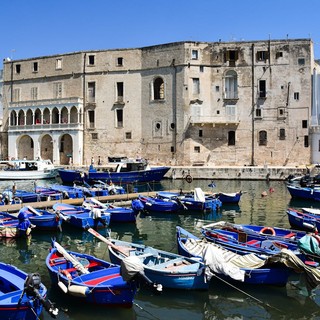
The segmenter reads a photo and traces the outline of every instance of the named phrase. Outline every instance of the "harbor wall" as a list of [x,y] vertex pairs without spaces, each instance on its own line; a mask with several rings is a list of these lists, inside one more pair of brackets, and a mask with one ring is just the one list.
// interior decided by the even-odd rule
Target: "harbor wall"
[[191,176],[192,179],[225,180],[285,180],[290,175],[302,175],[307,173],[307,167],[292,167],[258,166],[248,166],[226,167],[221,167],[213,166],[215,167],[199,166],[186,167],[184,166],[172,166],[171,168],[165,176],[165,178],[174,179],[186,179],[187,176]]

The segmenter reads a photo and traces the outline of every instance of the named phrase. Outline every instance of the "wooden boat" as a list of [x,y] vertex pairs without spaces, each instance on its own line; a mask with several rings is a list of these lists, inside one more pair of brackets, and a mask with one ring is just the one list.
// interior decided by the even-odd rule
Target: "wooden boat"
[[49,187],[39,186],[35,186],[35,192],[39,195],[40,201],[46,201],[61,200],[64,198],[63,193],[59,191],[56,191],[54,190]]
[[220,208],[222,204],[221,201],[214,196],[210,195],[206,195],[201,188],[195,188],[194,191],[186,193],[182,193],[163,191],[159,191],[156,196],[162,199],[168,199],[176,201],[180,205],[180,209],[187,209],[193,211],[208,212],[215,211]]
[[52,164],[51,160],[47,159],[48,160],[37,159],[35,160],[16,160],[0,161],[0,165],[6,166],[0,171],[0,180],[26,180],[33,179],[31,180],[40,179],[50,179],[55,178],[58,174],[57,168]]
[[165,166],[159,167],[149,167],[148,162],[142,159],[125,159],[117,163],[115,170],[105,170],[107,171],[98,170],[91,165],[88,171],[75,170],[65,169],[59,169],[58,172],[60,177],[64,184],[73,184],[73,181],[78,180],[84,180],[88,182],[92,180],[111,181],[117,184],[137,183],[146,182],[161,181],[166,173],[170,170],[170,167]]
[[178,252],[182,255],[195,258],[200,258],[210,270],[205,273],[213,272],[213,276],[218,274],[219,276],[228,281],[235,281],[242,282],[246,284],[261,284],[282,286],[286,285],[288,278],[293,270],[289,268],[277,261],[271,262],[263,256],[252,253],[248,253],[244,255],[240,255],[215,244],[200,239],[194,235],[180,227],[177,227],[177,234]]
[[94,198],[90,198],[83,201],[82,205],[83,207],[92,210],[96,208],[103,210],[106,212],[110,213],[110,223],[117,222],[135,222],[137,217],[138,211],[134,210],[131,208],[120,207],[112,205],[108,203],[103,203]]
[[92,197],[92,193],[87,189],[82,187],[68,186],[58,184],[54,184],[50,186],[51,189],[56,192],[60,192],[63,194],[63,198],[66,199],[72,198],[71,199],[83,198],[87,196],[90,197]]
[[309,231],[313,232],[317,230],[320,230],[320,217],[316,215],[313,215],[309,213],[306,213],[290,208],[288,210],[287,208],[287,213],[289,222],[292,228],[296,228],[302,230]]
[[35,209],[34,207],[28,206],[24,206],[26,207],[21,208],[18,213],[6,213],[5,215],[9,217],[16,218],[17,218],[21,213],[26,214],[32,225],[34,225],[36,230],[57,230],[57,229],[61,230],[62,218],[57,212],[54,212],[46,210],[40,209]]
[[224,221],[221,221],[209,224],[202,227],[207,228],[215,229],[226,230],[240,234],[244,233],[252,235],[250,239],[264,240],[266,239],[282,241],[297,244],[297,241],[301,238],[306,234],[304,231],[288,229],[284,228],[263,226],[256,225],[238,224],[233,223]]
[[143,204],[144,208],[145,211],[154,212],[159,212],[174,213],[179,211],[181,207],[181,204],[177,201],[179,200],[163,199],[155,197],[151,197],[139,195],[138,200]]
[[300,252],[298,251],[297,244],[273,239],[267,239],[264,237],[258,236],[254,234],[244,232],[238,232],[218,229],[210,225],[202,226],[201,232],[205,238],[209,241],[213,242],[222,246],[230,250],[240,254],[248,253],[253,253],[269,255],[273,255],[280,252],[284,248],[295,251],[293,252],[300,256]]
[[110,213],[104,210],[96,208],[92,209],[92,210],[84,208],[83,206],[75,206],[63,203],[57,203],[52,206],[55,213],[61,215],[66,223],[74,227],[79,228],[85,230],[89,228],[94,228],[107,227],[110,222]]
[[172,253],[160,250],[144,245],[131,243],[123,241],[111,239],[106,239],[97,232],[91,229],[87,230],[96,236],[100,239],[108,244],[110,260],[114,263],[123,265],[130,264],[134,261],[138,261],[138,265],[142,265],[145,276],[154,283],[162,285],[165,288],[192,290],[203,290],[208,289],[208,284],[206,281],[204,271],[204,266],[201,262]]
[[46,299],[47,290],[41,281],[41,276],[37,273],[28,274],[14,266],[0,262],[0,319],[10,319],[37,320],[42,312],[43,308],[54,318],[58,315],[58,310],[50,301]]
[[318,186],[311,186],[303,187],[296,185],[290,184],[292,185],[287,185],[287,189],[289,192],[292,198],[296,198],[300,199],[316,201],[320,201],[320,187]]
[[228,204],[237,204],[239,203],[241,199],[242,193],[241,191],[237,192],[231,193],[226,193],[222,192],[214,193],[214,196],[219,199],[222,203],[223,205]]
[[119,305],[128,307],[132,306],[133,300],[137,289],[135,282],[125,282],[120,273],[120,266],[111,263],[87,254],[70,251],[66,251],[59,243],[54,242],[52,247],[46,258],[46,264],[53,285],[57,285],[67,295],[76,297],[80,301],[102,305]]
[[31,223],[27,215],[23,213],[19,214],[17,218],[11,217],[5,212],[0,212],[0,238],[7,238],[28,237],[31,233]]

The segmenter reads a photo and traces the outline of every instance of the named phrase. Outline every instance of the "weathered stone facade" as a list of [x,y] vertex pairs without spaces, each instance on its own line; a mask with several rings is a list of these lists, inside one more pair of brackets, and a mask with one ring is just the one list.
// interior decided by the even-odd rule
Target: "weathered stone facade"
[[146,157],[152,164],[193,165],[303,165],[311,162],[309,129],[313,96],[312,77],[315,66],[312,41],[308,39],[274,40],[243,42],[181,42],[134,49],[104,50],[66,54],[11,61],[4,61],[3,104],[4,108],[3,131],[8,133],[8,154],[3,144],[2,155],[10,157],[19,157],[28,151],[28,157],[42,156],[51,158],[55,164],[89,164],[92,157],[106,162],[108,156]]

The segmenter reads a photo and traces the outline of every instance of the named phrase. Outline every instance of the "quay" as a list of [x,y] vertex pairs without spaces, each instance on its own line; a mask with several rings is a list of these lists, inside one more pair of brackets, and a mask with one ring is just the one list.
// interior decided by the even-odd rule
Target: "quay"
[[[18,212],[21,208],[25,206],[29,206],[40,209],[48,208],[52,208],[55,203],[64,203],[72,205],[80,205],[84,202],[84,198],[77,198],[73,199],[65,199],[49,201],[43,201],[28,203],[13,204],[7,205],[3,205],[0,207],[0,211],[9,212]],[[122,205],[126,205],[130,204],[130,201],[136,199],[138,195],[142,195],[155,196],[156,192],[152,191],[146,192],[132,193],[126,194],[122,194],[94,197],[98,200],[102,202],[107,202],[111,204]]]
[[290,175],[303,175],[307,173],[307,166],[285,167],[287,166],[266,166],[268,165],[260,166],[207,166],[202,163],[197,163],[199,164],[188,167],[182,166],[172,166],[165,176],[165,178],[178,179],[184,179],[188,174],[194,179],[226,180],[280,180],[284,181]]

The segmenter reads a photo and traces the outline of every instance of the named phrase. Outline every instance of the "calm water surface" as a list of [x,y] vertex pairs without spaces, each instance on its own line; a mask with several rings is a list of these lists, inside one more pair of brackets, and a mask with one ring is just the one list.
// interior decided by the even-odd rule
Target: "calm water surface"
[[[49,276],[44,263],[52,237],[56,237],[58,242],[68,249],[93,254],[108,261],[108,251],[105,244],[100,242],[88,233],[64,228],[63,233],[34,232],[31,239],[28,243],[24,239],[6,241],[2,239],[0,247],[1,261],[11,263],[28,272],[40,272],[43,282],[49,289],[49,297],[61,309],[58,319],[78,320],[91,319],[99,320],[106,319],[165,319],[202,320],[222,319],[320,319],[320,290],[315,290],[312,296],[308,296],[303,283],[303,279],[296,275],[292,277],[286,287],[258,286],[242,286],[235,288],[217,279],[213,279],[209,292],[192,292],[168,290],[164,290],[162,295],[155,295],[145,290],[140,290],[136,296],[134,305],[131,309],[101,307],[82,304],[77,300],[72,300],[57,289],[50,287]],[[199,228],[204,221],[209,220],[213,221],[226,220],[237,223],[255,224],[284,227],[289,227],[286,212],[287,206],[298,208],[311,204],[300,202],[293,202],[283,182],[247,181],[217,181],[215,191],[234,192],[240,190],[244,192],[239,206],[224,206],[219,214],[196,215],[186,212],[182,214],[155,214],[138,217],[136,224],[119,224],[110,226],[112,236],[122,240],[142,243],[164,250],[177,252],[175,233],[175,229],[178,225],[199,235]],[[209,180],[192,181],[191,185],[181,180],[164,180],[157,188],[172,190],[181,188],[188,190],[198,186],[207,191]],[[31,189],[32,183],[18,183],[18,188]],[[52,319],[44,312],[42,319]],[[260,196],[264,190],[269,194],[265,197]],[[0,189],[8,186],[1,182]],[[315,207],[320,207],[317,203],[311,203]],[[269,192],[269,188],[274,188],[274,192]],[[49,184],[52,182],[48,181],[41,184]]]

